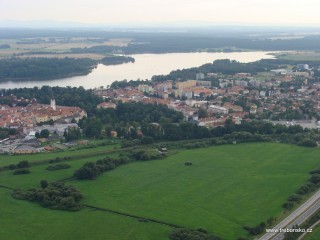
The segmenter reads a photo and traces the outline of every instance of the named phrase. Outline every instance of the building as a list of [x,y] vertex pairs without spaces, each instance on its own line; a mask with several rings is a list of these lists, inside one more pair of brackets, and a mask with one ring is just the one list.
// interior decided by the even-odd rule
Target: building
[[148,85],[142,84],[141,83],[138,87],[138,89],[140,92],[149,93],[153,92],[154,91],[153,87]]
[[188,81],[181,82],[177,82],[175,85],[178,90],[183,90],[189,88],[195,87],[197,85],[197,81],[195,80],[186,80]]
[[210,110],[215,113],[226,114],[228,114],[228,109],[224,108],[226,107],[222,107],[215,105],[210,105],[209,107],[209,111]]
[[309,65],[307,64],[298,64],[297,67],[297,69],[301,71],[302,70],[309,70]]
[[246,78],[251,76],[251,74],[249,73],[236,73],[234,76],[237,78]]
[[117,132],[115,131],[111,131],[110,133],[111,137],[116,138],[117,136]]
[[30,154],[38,152],[39,151],[35,148],[31,146],[26,145],[23,145],[16,147],[13,151],[14,154]]
[[103,102],[97,105],[98,110],[99,109],[107,109],[111,108],[116,109],[116,104],[111,102]]
[[309,73],[307,72],[294,72],[293,75],[297,77],[304,77],[308,78],[309,77]]
[[199,86],[201,86],[210,88],[211,86],[211,81],[199,81],[198,79],[197,84]]
[[244,80],[235,80],[234,83],[235,86],[247,87],[248,86],[248,82]]
[[52,98],[50,102],[50,105],[53,110],[56,111],[56,102],[54,98]]
[[197,73],[196,76],[196,80],[203,80],[205,77],[206,76],[202,73]]
[[224,126],[226,119],[227,118],[220,118],[210,117],[208,118],[202,118],[198,120],[197,119],[198,126],[209,127],[213,127]]

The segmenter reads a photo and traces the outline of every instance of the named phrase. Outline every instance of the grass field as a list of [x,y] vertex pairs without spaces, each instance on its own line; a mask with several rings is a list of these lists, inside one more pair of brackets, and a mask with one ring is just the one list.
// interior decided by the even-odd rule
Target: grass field
[[113,144],[115,145],[100,146],[93,148],[87,148],[79,149],[77,148],[67,149],[63,151],[47,153],[40,153],[28,155],[0,155],[0,166],[4,166],[17,163],[24,160],[28,160],[30,162],[34,162],[42,160],[47,160],[54,159],[58,157],[60,158],[69,157],[80,155],[92,154],[94,153],[108,151],[112,150],[116,147],[117,148],[119,148],[119,144]]
[[102,239],[113,240],[163,240],[168,239],[168,235],[171,229],[162,225],[147,223],[141,223],[134,219],[124,217],[113,214],[85,209],[78,212],[69,212],[57,211],[45,209],[35,204],[24,201],[18,201],[10,197],[10,190],[0,189],[0,201],[1,205],[0,212],[0,233],[1,239],[10,240],[98,240]]
[[[317,160],[318,150],[278,144],[244,144],[233,146],[224,146],[193,150],[183,151],[164,160],[149,162],[141,162],[127,165],[109,173],[103,175],[94,182],[90,181],[73,182],[85,195],[86,203],[119,211],[157,219],[193,228],[204,227],[225,239],[235,239],[246,234],[242,227],[246,225],[255,225],[273,216],[279,216],[282,212],[281,206],[292,193],[307,180],[309,170],[320,166],[320,161]],[[184,161],[192,161],[194,166],[188,167],[184,166]]]
[[41,186],[39,184],[41,180],[45,179],[49,181],[49,182],[56,181],[71,177],[73,176],[74,172],[87,162],[94,162],[98,160],[103,158],[105,156],[99,156],[95,157],[86,158],[78,160],[65,161],[62,163],[67,163],[72,167],[56,171],[49,171],[46,169],[50,164],[44,164],[35,166],[30,169],[31,173],[27,175],[14,175],[12,171],[4,171],[0,173],[0,185],[9,186],[7,187],[25,189]]
[[314,228],[312,233],[307,234],[305,238],[303,239],[306,240],[319,240],[320,238],[320,227],[319,225],[315,228]]
[[[281,206],[290,195],[308,179],[310,170],[320,167],[320,163],[318,159],[319,149],[313,149],[273,143],[248,144],[230,145],[190,150],[180,150],[175,154],[161,160],[131,163],[101,175],[96,180],[80,181],[71,180],[69,183],[78,187],[84,195],[84,203],[98,207],[109,209],[142,217],[155,219],[192,228],[203,227],[226,240],[234,240],[241,236],[248,236],[243,229],[244,225],[255,225],[273,216],[280,216],[284,213]],[[0,234],[6,239],[31,239],[32,234],[40,233],[37,239],[90,239],[113,239],[166,239],[171,229],[164,226],[150,223],[142,223],[126,217],[98,211],[93,212],[86,209],[76,213],[69,213],[45,209],[31,203],[15,200],[10,197],[10,191],[0,188],[0,203],[1,227]],[[0,172],[0,184],[23,189],[38,186],[41,179],[52,181],[70,177],[77,168],[87,161],[95,161],[101,157],[90,158],[70,161],[71,169],[48,172],[45,165],[31,167],[31,174],[25,175],[13,175],[11,171]],[[189,167],[184,166],[185,161],[190,161],[194,164]],[[9,235],[18,223],[19,230]],[[85,225],[83,229],[77,229],[78,224]]]

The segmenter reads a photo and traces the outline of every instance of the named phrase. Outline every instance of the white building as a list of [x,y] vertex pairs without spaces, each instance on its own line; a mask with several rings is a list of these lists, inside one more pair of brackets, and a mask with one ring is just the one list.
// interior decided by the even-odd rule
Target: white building
[[209,108],[212,112],[217,113],[228,114],[228,109],[226,108],[215,105],[210,105]]

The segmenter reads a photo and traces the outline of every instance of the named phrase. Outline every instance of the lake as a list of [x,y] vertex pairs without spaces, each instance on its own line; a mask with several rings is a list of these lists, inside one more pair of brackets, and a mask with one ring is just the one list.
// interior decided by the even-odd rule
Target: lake
[[12,82],[12,81],[0,83],[0,88],[3,89],[13,88],[32,87],[36,86],[40,87],[44,85],[65,87],[68,86],[77,87],[82,86],[87,89],[110,85],[114,80],[125,80],[149,79],[154,75],[169,74],[171,71],[185,68],[198,67],[202,65],[218,59],[227,59],[236,60],[242,62],[251,62],[263,59],[271,59],[275,56],[267,54],[270,52],[244,52],[222,53],[209,53],[205,52],[199,53],[178,53],[156,54],[142,54],[130,55],[135,58],[135,63],[129,63],[118,65],[107,66],[100,64],[89,74],[84,76],[78,76],[53,80],[37,81],[26,81],[22,82],[16,81]]

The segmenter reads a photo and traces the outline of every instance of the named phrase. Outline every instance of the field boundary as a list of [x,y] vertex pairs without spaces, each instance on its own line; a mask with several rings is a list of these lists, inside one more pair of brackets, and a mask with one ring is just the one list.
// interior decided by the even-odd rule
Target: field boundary
[[183,228],[187,229],[188,228],[175,224],[169,223],[164,221],[158,220],[152,218],[142,217],[134,215],[121,212],[109,209],[98,207],[86,204],[81,204],[85,207],[100,211],[102,211],[112,213],[119,215],[128,217],[136,219],[142,221],[155,223],[167,226],[174,228]]
[[13,190],[17,190],[15,188],[7,187],[9,186],[0,185],[0,188],[3,188]]

